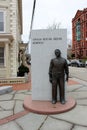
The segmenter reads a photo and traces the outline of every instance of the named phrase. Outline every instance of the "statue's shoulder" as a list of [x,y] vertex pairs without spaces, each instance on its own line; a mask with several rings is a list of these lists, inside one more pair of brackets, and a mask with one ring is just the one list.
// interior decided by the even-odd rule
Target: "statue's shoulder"
[[52,61],[55,61],[56,59],[57,58],[53,58]]
[[61,57],[62,60],[66,62],[67,60],[65,58]]
[[53,60],[52,58],[50,62],[53,63],[54,63],[54,62],[56,58],[53,58]]
[[53,59],[50,60],[53,61],[57,58],[53,58]]

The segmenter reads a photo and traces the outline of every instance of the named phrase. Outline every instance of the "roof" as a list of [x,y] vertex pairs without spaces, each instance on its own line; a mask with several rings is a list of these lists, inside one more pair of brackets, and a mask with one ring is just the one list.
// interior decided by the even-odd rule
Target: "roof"
[[73,20],[80,16],[81,15],[83,11],[81,10],[77,10],[77,11],[74,18],[71,20]]
[[87,8],[82,9],[84,10],[77,10],[77,11],[74,18],[71,20],[73,21],[77,18],[79,18],[82,14],[87,13]]

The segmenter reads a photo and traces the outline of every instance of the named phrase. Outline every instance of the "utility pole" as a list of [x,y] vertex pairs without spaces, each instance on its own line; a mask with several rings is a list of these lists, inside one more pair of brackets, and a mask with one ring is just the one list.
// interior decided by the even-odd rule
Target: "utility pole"
[[36,0],[34,0],[32,13],[31,23],[30,28],[29,39],[30,41],[31,33],[33,25],[34,16],[35,12]]
[[33,24],[34,16],[35,12],[36,0],[34,0],[33,5],[32,14],[30,27],[29,36],[28,46],[27,51],[29,50],[30,52],[30,50],[31,46],[30,48],[31,44],[30,41],[31,37],[31,33]]

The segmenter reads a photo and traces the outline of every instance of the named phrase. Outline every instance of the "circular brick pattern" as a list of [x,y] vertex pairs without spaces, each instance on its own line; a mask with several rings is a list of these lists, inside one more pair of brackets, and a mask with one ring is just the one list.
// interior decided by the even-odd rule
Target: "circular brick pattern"
[[51,114],[57,114],[69,111],[70,110],[76,106],[76,102],[73,98],[69,97],[66,102],[65,104],[60,104],[62,103],[58,102],[55,104],[53,104],[49,101],[37,101],[33,100],[32,102],[32,97],[30,95],[26,97],[24,101],[24,105],[23,103],[24,107],[25,108],[31,112],[39,114],[48,114],[46,115]]

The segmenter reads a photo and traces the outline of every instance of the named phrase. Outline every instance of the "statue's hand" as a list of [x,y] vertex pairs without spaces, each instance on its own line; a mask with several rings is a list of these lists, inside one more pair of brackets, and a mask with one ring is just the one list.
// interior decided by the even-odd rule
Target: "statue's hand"
[[68,82],[68,74],[66,77],[66,81]]
[[49,79],[50,83],[52,83],[52,78]]

